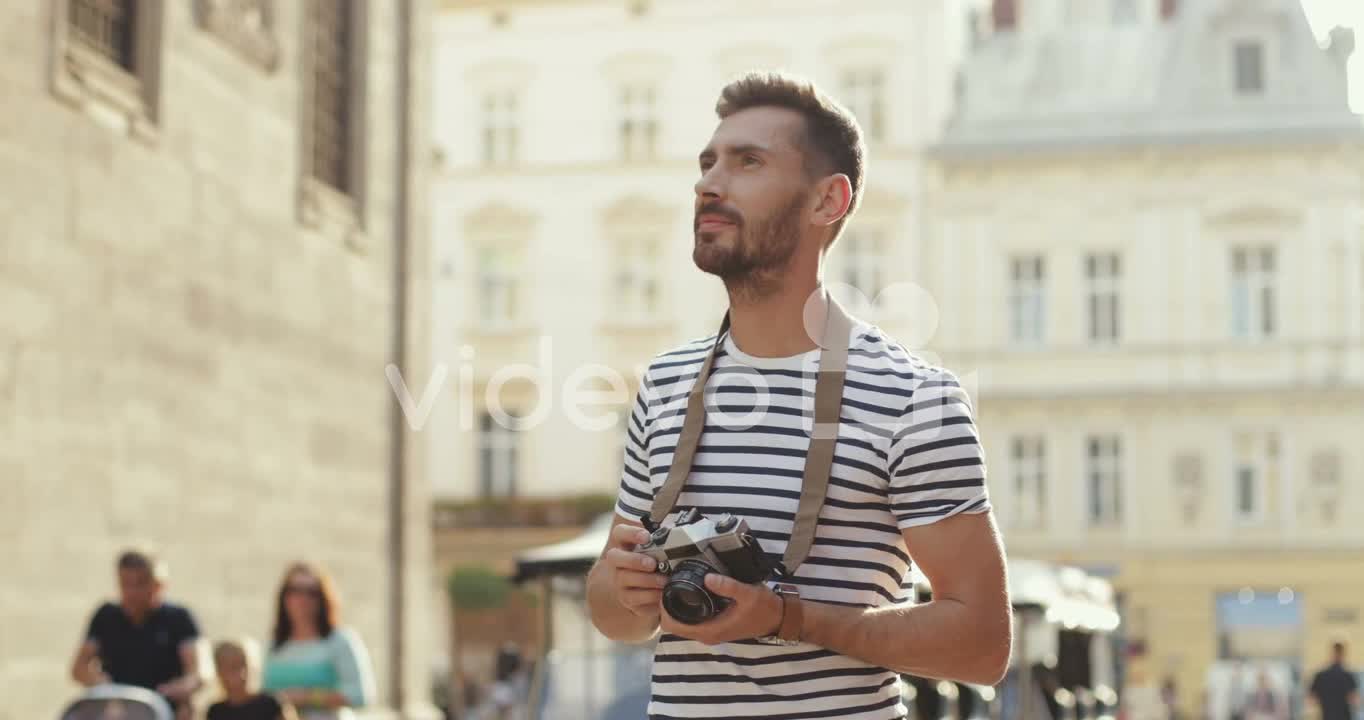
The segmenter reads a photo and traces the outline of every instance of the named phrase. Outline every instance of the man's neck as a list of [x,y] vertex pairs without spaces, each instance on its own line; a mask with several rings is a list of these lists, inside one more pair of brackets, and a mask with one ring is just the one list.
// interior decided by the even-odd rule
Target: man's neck
[[[807,282],[789,282],[759,296],[746,292],[730,291],[730,332],[734,342],[744,353],[758,357],[775,358],[794,356],[817,348],[827,302],[823,288],[817,280],[812,279]],[[807,322],[807,303],[813,298],[810,309],[813,322]]]
[[252,699],[253,694],[244,688],[234,691],[227,691],[226,698],[229,704],[234,705],[242,705]]

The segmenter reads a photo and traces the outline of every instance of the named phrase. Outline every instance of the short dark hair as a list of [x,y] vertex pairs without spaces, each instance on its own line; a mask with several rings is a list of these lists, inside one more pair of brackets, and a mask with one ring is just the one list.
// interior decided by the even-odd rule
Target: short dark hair
[[852,215],[861,198],[865,169],[865,147],[860,127],[850,112],[820,90],[809,80],[777,72],[751,72],[733,81],[723,88],[715,109],[722,120],[740,111],[757,107],[780,107],[798,112],[805,120],[805,136],[797,139],[805,153],[805,169],[812,178],[824,174],[842,173],[848,177],[851,187],[851,197],[847,213],[836,225],[832,240],[837,238],[845,221]]
[[152,551],[142,548],[125,550],[119,555],[116,566],[118,570],[144,570],[155,580],[159,582],[164,580],[168,573],[165,565]]
[[1345,643],[1340,641],[1335,641],[1332,646],[1333,653],[1338,656],[1344,656],[1346,652],[1346,647]]

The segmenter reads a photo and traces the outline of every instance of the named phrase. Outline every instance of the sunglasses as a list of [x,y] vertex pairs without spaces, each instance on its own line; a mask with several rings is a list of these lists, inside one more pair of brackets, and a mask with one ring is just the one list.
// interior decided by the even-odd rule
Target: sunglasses
[[285,594],[304,594],[316,597],[320,595],[321,591],[319,586],[310,584],[297,584],[291,583],[285,585]]

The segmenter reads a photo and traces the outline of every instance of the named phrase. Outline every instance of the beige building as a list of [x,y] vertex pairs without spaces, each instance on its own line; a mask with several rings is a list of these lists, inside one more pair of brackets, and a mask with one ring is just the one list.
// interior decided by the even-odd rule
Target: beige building
[[1242,657],[1254,667],[1309,672],[1324,662],[1330,639],[1346,638],[1364,655],[1364,523],[1364,249],[1360,212],[1364,133],[1346,103],[1343,64],[1354,42],[1347,32],[1336,32],[1320,49],[1296,0],[1066,3],[1051,0],[996,1],[959,77],[959,104],[938,148],[916,278],[936,300],[942,321],[931,345],[951,366],[975,378],[996,503],[1011,552],[1075,564],[1110,575],[1123,597],[1130,689],[1175,678],[1183,706],[1192,710],[1206,689],[1216,717],[1227,716],[1225,673]]
[[412,378],[426,374],[427,276],[402,269],[425,264],[428,243],[424,169],[429,62],[428,12],[421,2],[171,2],[164,0],[57,0],[6,3],[0,13],[7,51],[0,65],[0,258],[0,619],[0,719],[54,717],[77,689],[67,676],[70,660],[98,603],[115,595],[114,557],[128,543],[149,542],[160,549],[171,570],[169,597],[193,608],[207,637],[265,636],[273,619],[273,594],[288,561],[308,558],[334,571],[341,591],[345,622],[358,630],[373,656],[380,696],[376,715],[425,717],[429,696],[429,534],[422,436],[400,431],[384,367],[395,362]]

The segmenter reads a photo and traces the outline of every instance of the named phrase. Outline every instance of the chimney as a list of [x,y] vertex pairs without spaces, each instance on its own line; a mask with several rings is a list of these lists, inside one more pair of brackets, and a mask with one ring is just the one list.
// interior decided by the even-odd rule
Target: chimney
[[1171,18],[1178,12],[1178,0],[1161,0],[1161,19],[1166,20]]
[[999,32],[1013,31],[1017,28],[1018,16],[1017,0],[993,0],[992,7],[992,16],[994,31]]
[[1341,72],[1341,90],[1347,98],[1349,94],[1349,73],[1347,64],[1355,48],[1355,31],[1351,28],[1336,25],[1329,33],[1329,38],[1325,51],[1332,62]]
[[1340,67],[1344,68],[1355,48],[1355,34],[1352,28],[1337,26],[1330,31],[1326,52]]

